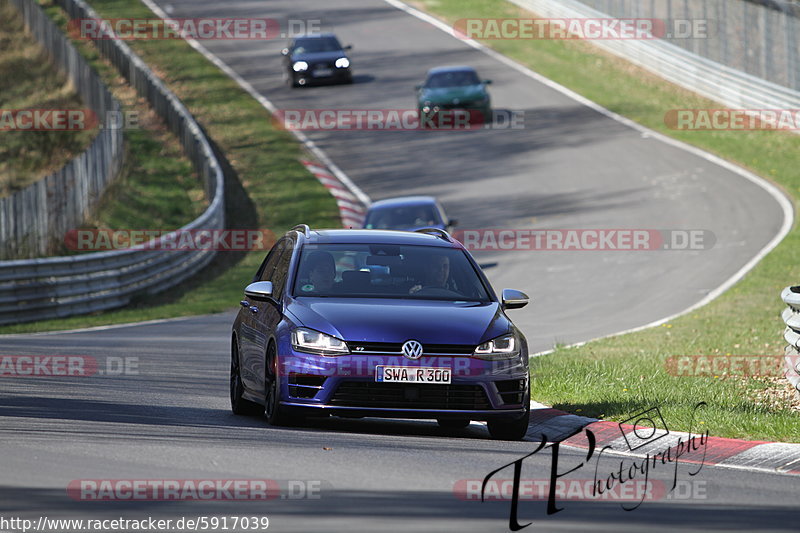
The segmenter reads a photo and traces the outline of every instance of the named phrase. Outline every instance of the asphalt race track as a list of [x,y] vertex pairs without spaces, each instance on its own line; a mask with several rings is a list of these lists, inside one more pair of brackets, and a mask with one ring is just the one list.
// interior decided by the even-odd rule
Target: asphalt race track
[[[618,123],[379,0],[220,2],[188,0],[172,3],[174,17],[261,17],[323,20],[352,50],[356,84],[291,90],[282,83],[279,51],[286,41],[207,41],[203,43],[281,109],[413,108],[413,89],[430,66],[467,63],[495,82],[490,88],[495,107],[524,113],[525,129],[464,132],[311,132],[307,133],[373,200],[401,194],[436,194],[463,228],[618,228],[710,230],[717,237],[712,249],[692,251],[612,252],[514,251],[476,254],[481,262],[497,262],[487,273],[497,289],[511,286],[528,292],[535,301],[512,315],[525,332],[533,351],[549,349],[556,342],[577,342],[646,324],[690,307],[735,274],[781,230],[784,212],[765,190],[728,169]],[[318,420],[294,429],[271,428],[261,419],[233,417],[228,406],[229,336],[233,313],[82,332],[0,338],[0,354],[81,355],[96,359],[99,371],[88,377],[3,378],[0,401],[0,517],[96,519],[191,518],[202,516],[268,516],[270,531],[476,531],[508,531],[509,502],[463,500],[454,489],[536,450],[537,442],[494,442],[480,423],[451,433],[428,421]],[[728,530],[797,531],[797,477],[706,466],[694,477],[695,465],[680,464],[675,469],[652,472],[652,478],[671,486],[674,476],[689,493],[646,502],[630,513],[617,502],[559,501],[562,511],[548,516],[546,501],[521,501],[518,514],[527,531],[723,531]],[[71,481],[88,479],[269,479],[279,483],[281,495],[268,501],[81,501],[66,494]],[[522,479],[550,480],[552,451],[542,451],[524,460]],[[582,462],[586,451],[561,448],[558,471],[563,472]],[[595,462],[569,477],[593,481]],[[607,456],[597,470],[611,472],[621,459]],[[512,478],[511,468],[496,477]]]
[[[327,531],[348,532],[449,531],[507,532],[510,502],[463,500],[453,494],[459,480],[481,480],[492,471],[535,450],[537,442],[494,442],[479,423],[452,434],[438,428],[435,422],[327,419],[294,429],[271,428],[261,419],[235,417],[229,410],[227,398],[228,358],[227,343],[220,325],[233,319],[225,315],[158,324],[28,338],[3,338],[3,352],[50,355],[78,353],[96,358],[105,375],[77,378],[4,378],[4,392],[0,412],[2,472],[0,479],[0,516],[94,519],[213,516],[268,516],[271,531]],[[695,477],[688,476],[697,466],[680,463],[675,474],[681,483],[702,482],[686,494],[694,498],[644,502],[636,511],[622,511],[620,502],[558,501],[562,511],[548,518],[545,501],[522,501],[519,510],[520,522],[535,521],[528,531],[674,531],[678,526],[692,530],[796,531],[797,478],[705,466]],[[267,501],[198,502],[74,501],[65,491],[71,481],[86,479],[269,479],[285,485],[290,481],[313,483],[315,499],[291,499],[284,485],[281,497]],[[551,451],[544,451],[524,460],[522,479],[549,480]],[[583,461],[586,451],[561,448],[558,469],[563,473]],[[108,376],[119,368],[120,358],[135,357],[137,375]],[[566,477],[592,482],[596,462]],[[654,470],[650,478],[671,484],[674,468]],[[606,455],[599,472],[615,470],[613,460]],[[496,479],[511,479],[509,467]]]
[[421,83],[428,68],[443,65],[466,64],[474,66],[482,77],[492,79],[493,107],[523,113],[525,129],[474,131],[306,131],[307,135],[374,200],[405,194],[431,194],[439,197],[461,228],[562,229],[566,228],[709,229],[717,238],[712,249],[704,251],[603,252],[591,251],[520,251],[476,254],[481,261],[500,265],[487,271],[495,288],[514,287],[529,293],[534,304],[515,313],[515,321],[523,328],[534,350],[550,349],[555,343],[573,343],[640,326],[686,309],[733,275],[779,232],[784,216],[777,202],[761,188],[730,171],[622,125],[533,80],[442,31],[379,0],[325,1],[297,0],[223,3],[190,1],[172,3],[172,17],[260,17],[322,21],[323,30],[335,30],[343,44],[354,44],[351,54],[356,84],[349,86],[327,86],[290,90],[282,83],[280,51],[288,41],[202,41],[204,45],[281,109],[414,109],[414,85]]

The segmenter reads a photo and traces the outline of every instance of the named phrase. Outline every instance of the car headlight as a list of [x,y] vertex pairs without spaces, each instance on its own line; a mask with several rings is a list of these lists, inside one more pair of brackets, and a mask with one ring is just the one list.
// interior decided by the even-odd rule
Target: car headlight
[[483,343],[476,348],[473,355],[483,359],[496,359],[511,358],[519,355],[520,350],[519,341],[515,334],[511,333],[496,338]]
[[345,354],[349,353],[349,349],[344,341],[329,335],[307,328],[296,328],[292,333],[292,346],[297,351],[328,356]]
[[308,63],[304,61],[298,61],[293,64],[292,69],[296,72],[306,71],[308,68]]
[[340,58],[335,61],[335,66],[338,68],[347,68],[350,66],[350,62],[347,58],[343,57],[344,58]]

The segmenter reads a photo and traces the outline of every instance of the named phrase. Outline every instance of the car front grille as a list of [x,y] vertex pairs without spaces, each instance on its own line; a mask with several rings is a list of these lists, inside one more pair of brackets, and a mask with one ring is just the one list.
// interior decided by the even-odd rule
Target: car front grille
[[339,406],[375,408],[465,410],[481,410],[492,409],[483,387],[477,385],[432,384],[420,385],[402,383],[346,382],[339,385],[330,403]]
[[335,64],[332,62],[324,61],[314,62],[309,62],[309,70],[312,70],[324,68],[335,69]]
[[[347,341],[348,346],[353,355],[366,354],[397,355],[402,355],[402,343],[386,343]],[[476,347],[475,345],[437,344],[427,344],[423,343],[423,356],[439,355],[450,356],[457,356],[472,355]]]
[[457,104],[448,103],[434,104],[441,110],[467,110],[474,109],[482,107],[483,103],[475,101],[477,102],[461,102]]

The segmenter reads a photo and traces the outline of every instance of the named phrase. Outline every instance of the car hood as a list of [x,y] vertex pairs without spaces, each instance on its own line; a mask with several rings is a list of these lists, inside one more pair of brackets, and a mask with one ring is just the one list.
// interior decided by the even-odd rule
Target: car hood
[[339,58],[347,57],[343,51],[336,51],[332,52],[316,52],[297,54],[292,54],[291,58],[292,62],[301,61],[313,62],[322,61],[330,61],[332,62]]
[[350,341],[401,343],[413,338],[423,343],[476,345],[506,333],[511,329],[511,323],[502,312],[498,303],[457,302],[426,300],[407,300],[346,298],[322,298],[303,297],[292,300],[287,309],[305,326]]
[[459,99],[462,103],[484,98],[487,94],[483,84],[476,85],[441,88],[425,88],[421,91],[420,98],[420,102],[428,101],[435,103],[442,103],[447,104],[452,103],[453,99]]

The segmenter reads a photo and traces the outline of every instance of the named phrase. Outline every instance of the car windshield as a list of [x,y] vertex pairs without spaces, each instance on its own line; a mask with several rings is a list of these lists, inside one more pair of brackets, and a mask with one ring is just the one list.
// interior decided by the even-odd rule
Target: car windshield
[[469,70],[463,70],[461,71],[452,71],[436,73],[429,75],[425,84],[425,88],[439,88],[463,86],[476,85],[481,83],[475,71]]
[[293,50],[292,49],[293,54],[300,54],[324,52],[330,52],[341,51],[342,49],[341,45],[335,37],[325,37],[323,38],[306,38],[296,39]]
[[485,284],[462,249],[414,245],[368,244],[316,244],[303,246],[293,288],[294,297],[320,297],[387,298],[430,300],[491,302]]
[[403,230],[434,226],[441,224],[441,219],[435,206],[428,204],[418,204],[420,205],[397,207],[389,207],[374,209],[369,212],[365,222],[365,229],[390,229]]

